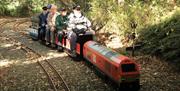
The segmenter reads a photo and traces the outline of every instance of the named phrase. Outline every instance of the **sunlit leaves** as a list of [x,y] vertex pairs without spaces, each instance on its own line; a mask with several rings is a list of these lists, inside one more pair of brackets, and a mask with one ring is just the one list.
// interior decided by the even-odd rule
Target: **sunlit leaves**
[[28,16],[41,11],[42,6],[44,6],[51,3],[55,3],[55,0],[0,0],[0,15],[3,16],[1,15],[6,16]]

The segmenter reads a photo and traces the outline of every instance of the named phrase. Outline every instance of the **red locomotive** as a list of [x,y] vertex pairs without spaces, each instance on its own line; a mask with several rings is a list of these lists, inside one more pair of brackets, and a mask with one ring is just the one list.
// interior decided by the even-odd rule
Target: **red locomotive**
[[119,85],[121,85],[123,83],[134,83],[135,86],[138,86],[139,84],[140,72],[138,64],[134,62],[134,61],[127,57],[119,54],[116,52],[101,45],[96,42],[92,41],[89,41],[84,44],[83,51],[84,58],[91,62],[94,65],[98,68],[109,77],[113,80]]

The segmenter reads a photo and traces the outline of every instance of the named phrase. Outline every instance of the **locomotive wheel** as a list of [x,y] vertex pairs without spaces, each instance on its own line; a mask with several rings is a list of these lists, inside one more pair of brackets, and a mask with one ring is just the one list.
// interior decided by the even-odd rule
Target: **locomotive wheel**
[[40,40],[32,37],[33,42],[34,41],[37,41]]
[[100,69],[95,66],[94,67],[95,71],[96,70],[97,75],[101,77],[103,79],[107,81],[110,79],[107,79],[107,77],[105,73],[100,70]]
[[56,49],[57,47],[57,45],[56,44],[52,44],[52,42],[50,46],[52,49]]
[[127,90],[130,91],[128,90],[133,91],[138,91],[140,88],[140,81],[138,80],[132,83],[121,83],[119,86],[119,91],[126,90]]
[[139,90],[140,88],[140,80],[136,80],[138,81],[134,82],[133,87],[134,89]]

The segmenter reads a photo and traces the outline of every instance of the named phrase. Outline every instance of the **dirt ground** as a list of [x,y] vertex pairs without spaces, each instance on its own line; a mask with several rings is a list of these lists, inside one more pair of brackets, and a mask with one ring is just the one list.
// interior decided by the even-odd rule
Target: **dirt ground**
[[[24,32],[25,35],[21,35],[21,34],[12,30],[13,26],[16,22],[12,22],[5,25],[1,28],[0,39],[0,91],[50,91],[52,90],[50,86],[47,78],[45,74],[41,68],[34,59],[36,56],[35,54],[28,52],[24,50],[21,44],[23,44],[35,50],[42,55],[48,59],[56,68],[65,80],[70,88],[71,91],[116,91],[117,88],[98,75],[95,70],[88,66],[86,62],[82,61],[78,62],[73,60],[66,55],[68,54],[56,52],[57,51],[43,45],[37,41],[32,41],[28,35],[28,31],[25,30],[30,24],[30,22],[23,23],[22,25],[18,26],[19,30],[18,31]],[[147,56],[137,56],[133,58],[141,65],[141,82],[140,80],[141,87],[139,91],[180,91],[180,72],[172,65],[162,60],[153,57]],[[0,19],[0,23],[1,22],[8,19]],[[17,40],[16,42],[12,40],[11,39]]]

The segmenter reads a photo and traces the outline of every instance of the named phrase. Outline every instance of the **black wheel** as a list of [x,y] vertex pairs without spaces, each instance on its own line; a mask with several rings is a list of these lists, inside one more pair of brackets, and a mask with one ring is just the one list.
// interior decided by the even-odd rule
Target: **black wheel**
[[72,56],[72,59],[75,61],[81,61],[83,59],[79,56],[81,55],[76,54],[75,56]]
[[39,39],[38,38],[34,38],[32,37],[33,42],[34,41],[38,41]]
[[105,73],[101,71],[98,67],[94,66],[95,71],[96,69],[96,74],[107,82],[110,80],[110,78],[109,80]]
[[61,46],[57,46],[57,50],[60,52],[63,52],[63,47]]
[[140,80],[136,80],[138,81],[134,82],[133,87],[134,89],[139,90],[140,88]]

